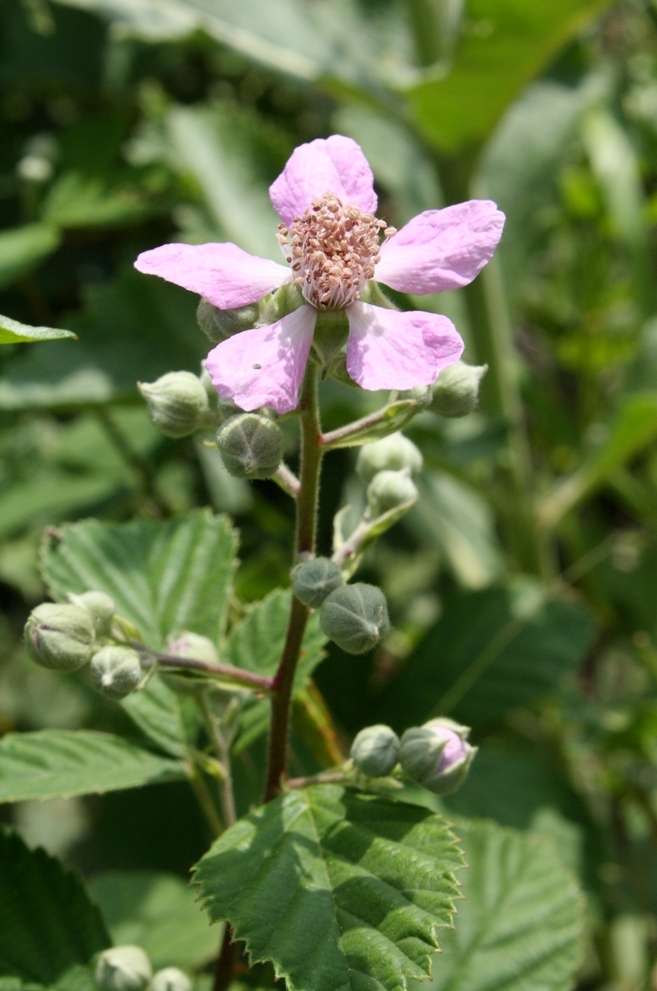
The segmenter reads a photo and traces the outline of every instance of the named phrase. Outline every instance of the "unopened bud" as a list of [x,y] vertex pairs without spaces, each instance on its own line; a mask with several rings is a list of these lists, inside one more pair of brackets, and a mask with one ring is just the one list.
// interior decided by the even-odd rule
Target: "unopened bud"
[[470,730],[447,718],[438,718],[429,721],[424,726],[407,730],[402,737],[399,757],[402,768],[409,778],[435,793],[444,794],[454,791],[462,784],[466,777],[477,749],[471,746],[466,740]]
[[381,471],[401,471],[406,469],[412,474],[416,474],[421,471],[423,464],[422,455],[416,445],[402,434],[398,432],[361,447],[357,462],[357,471],[363,481],[367,484]]
[[192,983],[188,976],[182,971],[175,967],[167,967],[157,972],[154,976],[151,983],[151,991],[192,991]]
[[223,310],[214,306],[206,300],[201,299],[198,306],[196,315],[199,326],[211,343],[216,345],[238,333],[253,328],[258,320],[259,308],[257,304],[251,304],[240,308]]
[[100,991],[143,991],[150,981],[152,974],[152,968],[147,955],[139,946],[125,945],[108,949],[102,952],[98,959],[94,975],[95,982]]
[[396,733],[389,726],[378,724],[366,728],[360,731],[355,738],[352,745],[350,755],[356,767],[364,774],[369,777],[383,777],[389,774],[398,762],[399,756],[400,741]]
[[34,661],[47,668],[68,671],[75,671],[88,663],[92,656],[94,641],[94,629],[92,619],[88,610],[80,606],[72,604],[44,603],[32,610],[25,627],[25,642],[28,652]]
[[457,361],[442,370],[432,388],[433,397],[428,409],[441,416],[451,418],[467,416],[477,406],[480,384],[482,379],[488,369],[488,365],[478,366],[468,365],[461,361]]
[[217,434],[217,442],[219,451],[227,471],[235,477],[257,479],[270,478],[275,474],[283,458],[284,448],[284,439],[280,427],[271,419],[261,414],[253,413],[243,413],[231,417],[222,425]]
[[378,587],[363,583],[355,583],[342,586],[334,591],[325,599],[320,611],[320,626],[327,637],[333,641],[344,651],[351,654],[361,654],[373,649],[390,628],[386,599],[383,593]]
[[103,647],[92,657],[90,667],[91,678],[95,688],[103,695],[109,698],[118,700],[127,697],[139,684],[142,677],[142,671],[138,652],[126,647],[109,645]]
[[190,435],[205,424],[209,411],[209,399],[205,388],[199,378],[191,372],[180,371],[167,373],[152,383],[138,383],[139,390],[147,403],[151,419],[155,426],[168,436],[177,438]]
[[110,596],[103,592],[95,591],[89,591],[81,594],[69,593],[68,598],[71,603],[84,608],[90,613],[94,627],[97,636],[110,636],[112,620],[116,611],[115,603]]
[[167,641],[167,653],[184,658],[200,660],[209,663],[217,663],[219,659],[216,646],[208,637],[189,631],[185,631],[170,637]]
[[319,608],[330,593],[343,584],[343,578],[339,567],[331,559],[320,557],[297,566],[292,573],[294,595],[305,605],[314,608]]
[[401,400],[408,399],[412,399],[417,403],[420,410],[428,408],[432,400],[432,387],[428,385],[426,386],[416,386],[409,390],[400,391],[397,398]]
[[376,474],[368,486],[367,495],[371,516],[376,518],[389,511],[409,503],[414,503],[418,497],[418,491],[410,476],[409,470],[399,471],[384,470]]

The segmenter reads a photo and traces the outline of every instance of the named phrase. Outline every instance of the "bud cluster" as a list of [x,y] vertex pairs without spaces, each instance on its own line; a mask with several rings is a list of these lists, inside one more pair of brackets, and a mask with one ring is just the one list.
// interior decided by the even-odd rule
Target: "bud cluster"
[[167,967],[153,974],[152,966],[148,956],[142,948],[134,945],[122,945],[102,951],[98,957],[94,974],[94,981],[99,991],[144,991],[147,987],[152,991],[192,991],[192,982],[184,972],[175,967]]

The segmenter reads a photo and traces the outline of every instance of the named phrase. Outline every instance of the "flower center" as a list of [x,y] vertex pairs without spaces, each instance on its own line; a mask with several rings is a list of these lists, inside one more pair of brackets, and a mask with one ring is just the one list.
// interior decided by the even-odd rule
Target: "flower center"
[[375,266],[379,259],[380,231],[383,230],[384,238],[390,237],[397,231],[371,215],[363,213],[355,206],[342,204],[334,194],[326,193],[319,199],[315,199],[302,217],[296,218],[290,230],[283,222],[279,226],[278,238],[296,277],[294,281],[301,286],[304,297],[314,306],[321,309],[342,309],[357,300],[366,282],[374,277]]

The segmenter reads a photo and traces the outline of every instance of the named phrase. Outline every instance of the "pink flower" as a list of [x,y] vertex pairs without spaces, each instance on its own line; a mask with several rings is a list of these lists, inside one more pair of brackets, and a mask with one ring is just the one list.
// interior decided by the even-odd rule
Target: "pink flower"
[[289,266],[253,256],[230,243],[168,244],[140,254],[134,266],[141,272],[158,276],[199,294],[216,307],[230,309],[252,304],[287,283],[299,283],[306,303],[275,323],[240,332],[212,349],[205,365],[220,396],[249,411],[267,404],[282,414],[295,409],[311,346],[318,311],[343,308],[348,318],[347,371],[364,390],[405,389],[434,382],[442,368],[459,359],[464,344],[449,318],[423,311],[401,312],[359,301],[366,282],[374,278],[395,290],[416,294],[434,293],[468,285],[492,257],[502,233],[504,216],[491,201],[473,200],[441,210],[425,211],[397,232],[375,217],[377,202],[372,173],[360,147],[350,138],[337,135],[298,146],[269,192],[281,220],[278,237]]

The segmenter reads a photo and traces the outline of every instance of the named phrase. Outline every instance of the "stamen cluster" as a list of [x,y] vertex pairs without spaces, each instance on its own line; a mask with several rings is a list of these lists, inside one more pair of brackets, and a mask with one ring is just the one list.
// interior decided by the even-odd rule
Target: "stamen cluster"
[[294,281],[301,286],[305,299],[319,309],[341,309],[358,300],[365,283],[374,277],[374,268],[379,259],[381,230],[385,239],[396,233],[395,229],[387,226],[385,222],[361,211],[354,205],[344,205],[333,193],[327,193],[319,199],[314,199],[311,206],[302,217],[296,218],[291,229],[281,222],[277,236],[286,253],[287,260],[296,276]]

